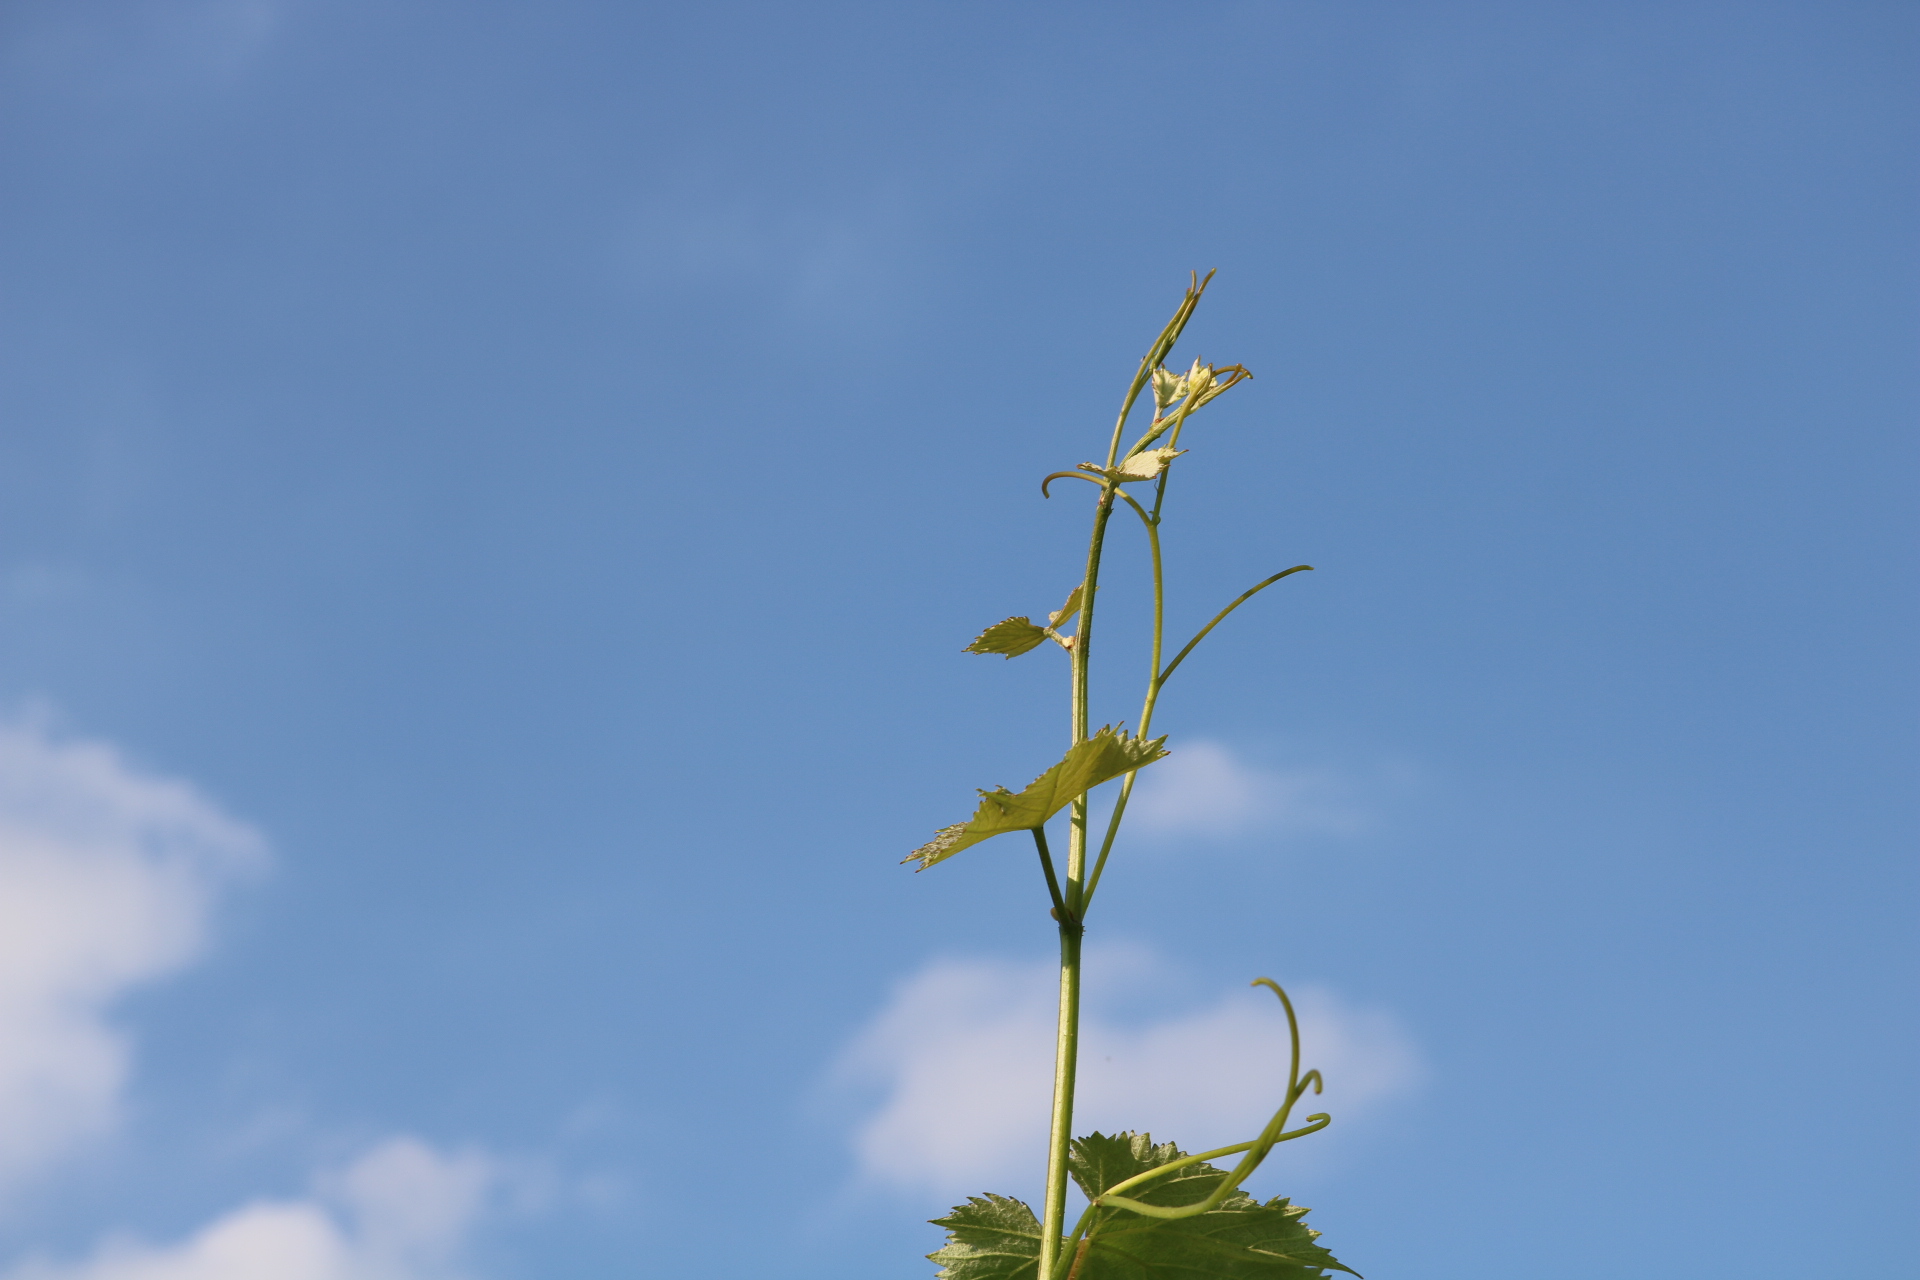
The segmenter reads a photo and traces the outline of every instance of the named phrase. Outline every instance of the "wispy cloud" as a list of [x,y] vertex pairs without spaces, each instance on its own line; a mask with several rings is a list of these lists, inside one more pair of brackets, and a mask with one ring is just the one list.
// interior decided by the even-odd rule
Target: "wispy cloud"
[[319,1180],[313,1195],[300,1199],[253,1202],[226,1214],[180,1243],[156,1246],[124,1238],[108,1241],[85,1261],[64,1264],[46,1260],[31,1261],[9,1273],[6,1280],[451,1280],[460,1273],[458,1255],[501,1177],[495,1163],[477,1152],[442,1153],[412,1137],[396,1137],[373,1149],[345,1170]]
[[114,1000],[185,965],[204,945],[210,908],[223,885],[264,859],[264,841],[253,829],[232,818],[185,783],[137,771],[105,743],[58,740],[40,725],[0,725],[0,1186],[17,1181],[111,1127],[128,1066],[129,1044],[107,1019]]
[[[983,959],[948,959],[932,963],[900,984],[887,1004],[850,1045],[837,1068],[841,1079],[877,1086],[878,1102],[854,1138],[860,1168],[874,1182],[953,1195],[1028,1184],[1043,1163],[1055,1024],[1054,966]],[[1147,1021],[1125,1021],[1091,1010],[1085,1015],[1076,1131],[1145,1129],[1195,1150],[1242,1140],[1258,1129],[1275,1107],[1289,1056],[1286,1023],[1270,992],[1236,989],[1196,1008]],[[1352,1007],[1322,988],[1306,987],[1292,992],[1301,1016],[1306,1065],[1324,1071],[1329,1087],[1309,1110],[1326,1110],[1348,1123],[1416,1084],[1420,1073],[1418,1054],[1391,1014]],[[1088,962],[1145,976],[1158,965],[1149,954],[1137,952]]]
[[1225,837],[1257,830],[1285,830],[1350,835],[1364,827],[1364,816],[1354,801],[1352,782],[1331,770],[1278,770],[1251,764],[1223,744],[1205,740],[1182,741],[1170,757],[1141,774],[1136,794],[1129,807],[1129,821],[1134,829],[1148,835]]
[[617,241],[616,256],[622,276],[650,292],[725,289],[753,293],[775,320],[809,325],[827,321],[870,324],[892,313],[909,257],[910,219],[906,199],[894,191],[838,192],[829,199],[802,187],[771,198],[765,191],[729,192],[694,179],[678,181],[640,203]]

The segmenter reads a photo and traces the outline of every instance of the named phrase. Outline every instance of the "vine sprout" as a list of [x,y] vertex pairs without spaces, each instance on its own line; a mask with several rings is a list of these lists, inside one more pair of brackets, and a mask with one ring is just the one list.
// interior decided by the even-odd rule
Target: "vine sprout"
[[[1167,756],[1166,737],[1151,737],[1160,696],[1171,677],[1222,621],[1266,588],[1312,567],[1302,563],[1269,575],[1224,605],[1169,660],[1165,658],[1166,579],[1162,535],[1170,479],[1193,415],[1253,376],[1241,364],[1215,366],[1195,358],[1182,370],[1165,364],[1210,282],[1194,275],[1177,310],[1150,346],[1126,390],[1103,460],[1049,473],[1040,481],[1043,498],[1056,480],[1071,479],[1094,486],[1092,530],[1080,579],[1042,625],[1022,615],[986,627],[966,651],[1014,658],[1051,642],[1067,655],[1070,692],[1069,748],[1065,756],[1018,793],[1003,787],[982,791],[972,819],[944,828],[906,859],[922,871],[981,841],[1016,831],[1031,832],[1060,946],[1059,1010],[1045,1193],[1041,1215],[1007,1196],[974,1197],[937,1223],[950,1229],[948,1245],[932,1257],[951,1280],[1110,1280],[1156,1274],[1284,1279],[1347,1271],[1299,1220],[1305,1211],[1280,1198],[1260,1204],[1239,1189],[1277,1146],[1326,1128],[1331,1116],[1318,1112],[1287,1128],[1305,1093],[1321,1091],[1320,1071],[1302,1071],[1298,1018],[1285,989],[1268,977],[1255,980],[1275,993],[1287,1018],[1292,1054],[1281,1104],[1254,1139],[1190,1156],[1136,1133],[1072,1138],[1082,983],[1081,952],[1087,914],[1110,863],[1139,771]],[[1107,532],[1112,515],[1122,505],[1134,514],[1146,536],[1152,587],[1148,671],[1135,732],[1111,725],[1091,730],[1089,678]],[[1114,779],[1120,782],[1096,846],[1091,837],[1090,792]],[[1068,1181],[1078,1181],[1089,1202],[1070,1232],[1064,1224]],[[1123,451],[1128,424],[1143,394],[1154,406],[1146,426]],[[1065,856],[1056,858],[1047,825],[1065,813]],[[1223,1171],[1208,1162],[1237,1155],[1240,1161]],[[1151,485],[1150,504],[1127,488]]]

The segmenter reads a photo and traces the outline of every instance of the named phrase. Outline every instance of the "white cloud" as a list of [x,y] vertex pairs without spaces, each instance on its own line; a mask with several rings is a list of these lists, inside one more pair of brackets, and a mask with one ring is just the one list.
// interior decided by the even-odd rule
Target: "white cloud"
[[128,1044],[106,1019],[114,999],[187,963],[204,944],[210,907],[221,885],[263,858],[264,842],[252,829],[227,816],[186,784],[138,772],[103,743],[58,741],[37,725],[0,726],[0,1187],[30,1175],[77,1144],[110,1129],[128,1066]]
[[37,1260],[14,1270],[6,1280],[453,1280],[461,1246],[499,1178],[495,1164],[477,1152],[442,1154],[414,1138],[400,1137],[385,1142],[338,1175],[322,1180],[316,1195],[298,1200],[258,1201],[230,1212],[179,1244],[155,1247],[124,1239],[110,1241],[84,1262],[66,1265]]
[[[185,784],[135,770],[105,743],[59,740],[39,724],[0,725],[0,1181],[26,1178],[85,1140],[110,1130],[129,1065],[128,1040],[107,1021],[113,1001],[135,987],[177,971],[204,947],[212,905],[224,884],[265,860],[264,840]],[[345,1169],[319,1179],[312,1196],[250,1202],[216,1219],[184,1241],[160,1247],[113,1235],[84,1262],[29,1261],[8,1272],[5,1280],[440,1280],[454,1276],[461,1247],[501,1176],[494,1161],[473,1151],[442,1153],[411,1137],[385,1141]]]
[[1287,829],[1350,835],[1361,826],[1361,817],[1344,798],[1349,788],[1341,777],[1326,770],[1280,771],[1249,765],[1223,744],[1204,740],[1181,742],[1167,759],[1142,772],[1127,815],[1128,825],[1147,834],[1228,836],[1255,829]]
[[1047,967],[982,960],[938,960],[897,986],[891,1000],[855,1041],[840,1064],[845,1076],[882,1083],[885,1100],[855,1135],[856,1152],[863,1171],[877,1179],[930,1185],[941,1190],[982,1189],[981,1182],[1022,1161],[1043,1159],[1048,1100],[1055,1004]]
[[[856,1153],[864,1175],[876,1181],[955,1195],[1032,1182],[1043,1163],[1053,1055],[1056,971],[1053,965],[951,959],[934,962],[905,981],[844,1054],[838,1070],[841,1079],[879,1085],[882,1100],[856,1134]],[[1236,989],[1199,1009],[1158,1020],[1128,1023],[1084,1009],[1076,1131],[1144,1129],[1193,1151],[1243,1140],[1259,1130],[1278,1103],[1290,1052],[1285,1019],[1270,992]],[[1348,1124],[1418,1082],[1418,1056],[1393,1018],[1382,1011],[1353,1009],[1322,988],[1292,990],[1302,1027],[1304,1068],[1321,1068],[1329,1087],[1303,1111],[1326,1110]],[[1097,982],[1129,969],[1137,979],[1151,958],[1135,953],[1088,957],[1088,971]],[[1285,1156],[1329,1137],[1315,1136]]]

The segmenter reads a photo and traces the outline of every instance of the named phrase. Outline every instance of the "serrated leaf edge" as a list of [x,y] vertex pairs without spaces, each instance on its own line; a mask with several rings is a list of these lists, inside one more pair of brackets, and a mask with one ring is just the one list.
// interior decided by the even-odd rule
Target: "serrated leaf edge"
[[[970,820],[939,829],[934,838],[908,855],[901,863],[918,862],[921,871],[971,845],[1000,834],[1039,827],[1081,794],[1127,773],[1134,772],[1165,757],[1165,736],[1144,742],[1109,724],[1068,750],[1067,754],[1017,793],[1004,787],[978,790],[981,799]],[[1097,769],[1083,788],[1056,800],[1034,822],[1005,826],[1005,821],[1019,803],[1075,761],[1076,753],[1094,754],[1117,746],[1124,757],[1115,768]]]

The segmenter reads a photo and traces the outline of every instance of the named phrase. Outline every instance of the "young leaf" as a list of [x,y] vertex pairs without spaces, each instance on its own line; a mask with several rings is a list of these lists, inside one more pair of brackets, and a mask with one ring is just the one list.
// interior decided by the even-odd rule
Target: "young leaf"
[[971,820],[942,829],[934,839],[913,852],[903,862],[919,861],[921,871],[969,846],[996,835],[1041,827],[1058,811],[1091,788],[1165,757],[1164,737],[1144,742],[1108,725],[1070,749],[1066,756],[1017,794],[1003,788],[980,792],[981,801]]
[[1187,451],[1167,448],[1141,450],[1129,456],[1117,467],[1107,468],[1090,462],[1079,464],[1079,470],[1098,474],[1118,483],[1156,479],[1162,474],[1171,461]]
[[1006,619],[987,628],[963,652],[985,654],[1001,654],[1009,659],[1029,651],[1043,642],[1047,637],[1044,629],[1032,623],[1027,616]]
[[1036,1280],[1041,1226],[1030,1208],[1020,1200],[989,1194],[983,1197],[970,1197],[967,1204],[956,1207],[948,1216],[931,1222],[949,1229],[947,1243],[937,1252],[926,1256],[942,1266],[937,1280]]
[[1187,394],[1187,381],[1184,375],[1175,373],[1161,365],[1151,372],[1151,383],[1156,409],[1156,415],[1177,402],[1185,399]]
[[1054,629],[1064,625],[1078,614],[1081,603],[1084,583],[1075,587],[1061,608],[1049,614],[1048,625]]
[[[1098,1210],[1083,1242],[1074,1280],[1158,1280],[1162,1277],[1226,1280],[1321,1280],[1331,1271],[1351,1271],[1315,1242],[1318,1234],[1300,1221],[1308,1211],[1280,1197],[1263,1204],[1237,1191],[1211,1211],[1180,1219],[1154,1219],[1119,1208]],[[1069,1171],[1090,1200],[1129,1178],[1184,1157],[1173,1143],[1154,1145],[1147,1134],[1126,1133],[1110,1136],[1095,1133],[1072,1143]],[[1123,1192],[1142,1203],[1173,1208],[1201,1202],[1217,1188],[1225,1171],[1200,1162]]]

